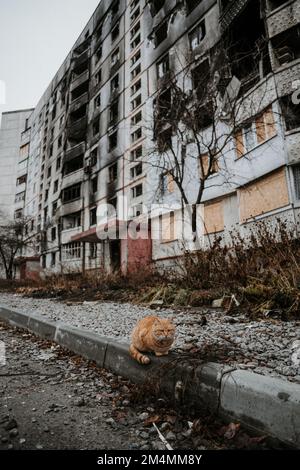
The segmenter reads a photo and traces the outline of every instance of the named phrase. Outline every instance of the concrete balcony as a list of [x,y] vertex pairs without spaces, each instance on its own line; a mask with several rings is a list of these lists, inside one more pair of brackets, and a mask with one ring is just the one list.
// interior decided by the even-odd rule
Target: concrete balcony
[[279,97],[287,95],[292,93],[295,89],[293,83],[299,80],[300,74],[300,59],[297,59],[281,67],[275,71],[275,79],[277,88],[277,92]]
[[22,132],[21,137],[21,143],[20,145],[22,146],[28,144],[30,142],[31,132],[31,128],[27,129],[26,131]]
[[86,92],[80,96],[76,99],[71,102],[69,109],[69,113],[71,113],[75,112],[83,106],[87,104],[89,101],[89,96],[88,92]]
[[72,121],[69,117],[67,125],[66,134],[68,139],[83,140],[85,140],[86,135],[87,131],[87,116],[85,116],[75,121]]
[[70,91],[72,91],[74,90],[82,84],[89,80],[90,74],[89,70],[85,70],[84,72],[79,75],[75,75],[72,82],[70,86]]
[[59,207],[56,213],[56,217],[61,217],[78,212],[82,210],[83,210],[83,200],[84,199],[80,198],[63,204]]
[[87,62],[86,67],[88,70],[88,63],[90,56],[90,50],[88,49],[78,56],[77,57],[73,57],[72,62],[73,60],[73,70],[78,68],[82,66]]
[[63,179],[61,187],[62,190],[74,184],[82,182],[84,177],[84,170],[83,168],[68,174],[64,176]]
[[74,146],[66,151],[64,155],[64,163],[65,163],[85,153],[86,147],[86,146],[85,142],[82,142],[75,146]]
[[288,163],[292,164],[296,163],[300,163],[300,128],[294,130],[286,133],[286,142],[288,159]]
[[299,0],[292,0],[287,2],[278,8],[267,14],[267,21],[268,31],[270,39],[296,25],[300,23],[300,4]]
[[69,243],[72,241],[72,237],[81,233],[82,232],[82,228],[81,226],[79,227],[75,227],[70,229],[64,230],[61,233],[61,243],[64,244]]

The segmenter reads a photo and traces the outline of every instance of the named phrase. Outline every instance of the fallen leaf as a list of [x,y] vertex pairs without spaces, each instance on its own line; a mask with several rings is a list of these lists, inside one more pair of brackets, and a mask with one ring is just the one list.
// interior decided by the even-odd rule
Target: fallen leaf
[[224,436],[224,438],[228,439],[229,440],[233,439],[236,435],[240,428],[240,424],[238,423],[231,423],[227,426],[222,428],[220,432],[220,434]]
[[154,423],[158,423],[162,421],[162,418],[158,415],[153,415],[155,416],[151,416],[144,421],[144,426],[150,426]]

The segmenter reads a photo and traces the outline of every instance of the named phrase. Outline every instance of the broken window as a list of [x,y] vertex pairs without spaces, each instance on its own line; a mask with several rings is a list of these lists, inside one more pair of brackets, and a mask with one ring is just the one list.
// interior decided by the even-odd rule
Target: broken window
[[58,204],[56,200],[52,205],[52,216],[54,216],[57,210]]
[[97,50],[95,55],[96,65],[99,62],[102,57],[102,45],[100,45]]
[[167,151],[172,148],[172,129],[170,128],[167,129],[159,133],[157,137],[157,142],[159,154]]
[[102,72],[100,69],[95,75],[94,81],[95,79],[95,85],[97,85],[101,83],[102,77]]
[[271,71],[270,61],[269,57],[267,36],[264,19],[262,15],[259,1],[248,2],[240,15],[233,14],[233,19],[224,37],[224,41],[227,52],[232,75],[237,77],[241,82],[240,96],[250,89],[262,78]]
[[[51,254],[51,267],[54,267],[56,264],[56,253],[54,252],[52,253]],[[54,241],[53,239],[52,241]]]
[[98,154],[98,147],[97,147],[93,149],[90,154],[90,164],[91,166],[95,166],[97,164]]
[[119,10],[119,2],[120,4],[119,0],[116,0],[113,4],[111,10],[112,17],[114,17],[118,14]]
[[115,66],[118,62],[120,58],[120,51],[118,47],[112,54],[111,57],[111,66]]
[[90,210],[90,226],[98,225],[97,224],[97,208],[94,208]]
[[62,222],[63,228],[63,230],[67,230],[79,227],[81,226],[81,212],[77,212],[64,217]]
[[94,137],[99,134],[100,130],[100,119],[98,118],[94,120],[92,126],[92,131],[93,137]]
[[112,104],[110,108],[110,124],[114,124],[118,121],[119,113],[119,103],[117,98]]
[[101,94],[99,93],[94,100],[94,108],[96,109],[100,107],[101,105]]
[[91,189],[93,194],[96,193],[97,193],[98,189],[98,176],[97,176],[91,180]]
[[157,74],[158,78],[162,78],[169,70],[170,69],[169,62],[169,54],[166,54],[157,64]]
[[51,230],[51,240],[52,242],[56,240],[56,227],[53,227]]
[[111,183],[117,180],[118,174],[118,163],[115,163],[115,164],[109,167],[109,182]]
[[164,6],[165,2],[164,0],[152,0],[148,3],[150,4],[151,15],[154,16],[160,11],[163,6]]
[[59,157],[58,159],[57,157],[56,166],[56,170],[59,170],[61,166],[61,157]]
[[271,40],[275,55],[280,66],[292,61],[300,57],[300,29],[299,24],[283,32],[275,37]]
[[206,31],[205,20],[202,20],[200,24],[189,34],[189,40],[191,49],[194,50],[198,47],[205,37],[206,35]]
[[56,193],[58,191],[59,181],[57,180],[54,182],[53,193]]
[[72,186],[64,189],[62,192],[62,199],[63,203],[66,203],[80,198],[81,194],[81,183],[79,183],[77,184]]
[[64,168],[64,174],[67,175],[74,172],[79,170],[83,168],[83,155],[81,155],[65,163]]
[[111,93],[116,93],[119,89],[119,74],[117,74],[111,81]]
[[193,87],[196,92],[197,98],[201,101],[206,99],[207,97],[207,90],[208,84],[210,77],[210,64],[209,59],[206,59],[203,61],[192,70],[192,79]]
[[165,20],[157,29],[155,33],[155,47],[157,47],[167,38],[168,34],[168,20]]
[[280,100],[282,111],[283,116],[285,121],[286,130],[289,131],[298,128],[300,128],[300,105],[298,104],[294,104],[292,100],[292,95],[283,96]]
[[52,168],[50,165],[47,171],[47,178],[50,178],[51,176]]
[[186,2],[187,10],[189,15],[202,1],[203,0],[201,0],[185,0]]
[[118,38],[120,30],[119,27],[119,22],[113,29],[111,32],[111,34],[112,42],[113,42]]
[[115,148],[117,147],[118,141],[118,131],[116,131],[110,135],[109,136],[109,151],[111,151]]

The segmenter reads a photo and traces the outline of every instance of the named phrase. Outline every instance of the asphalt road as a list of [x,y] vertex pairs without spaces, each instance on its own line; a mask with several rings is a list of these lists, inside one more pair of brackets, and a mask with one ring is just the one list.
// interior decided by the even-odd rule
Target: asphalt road
[[[125,414],[122,406],[116,407],[116,402],[123,400],[127,390],[126,382],[99,370],[77,357],[66,354],[58,347],[54,347],[43,341],[38,340],[29,334],[10,329],[2,325],[0,329],[0,340],[6,344],[6,366],[0,366],[0,449],[120,449],[139,448],[146,445],[148,435],[138,436],[141,421],[134,410],[127,409]],[[130,423],[131,435],[128,428]]]

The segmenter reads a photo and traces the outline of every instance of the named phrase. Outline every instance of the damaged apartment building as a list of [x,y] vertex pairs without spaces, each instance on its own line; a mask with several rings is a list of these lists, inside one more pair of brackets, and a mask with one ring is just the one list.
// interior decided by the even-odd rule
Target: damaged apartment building
[[[20,158],[26,154],[26,192],[22,214],[17,209],[15,217],[24,216],[28,222],[24,228],[24,236],[33,242],[21,258],[22,272],[26,277],[26,259],[36,257],[37,269],[44,273],[102,269],[109,271],[120,269],[125,273],[150,264],[165,265],[182,254],[184,248],[177,231],[182,195],[170,174],[161,164],[149,165],[148,157],[155,148],[156,161],[163,161],[160,155],[161,141],[164,153],[167,145],[171,155],[176,145],[172,126],[155,130],[155,120],[163,95],[166,108],[172,108],[173,97],[169,77],[178,77],[178,84],[185,82],[191,100],[197,100],[200,94],[198,77],[212,68],[213,50],[225,44],[226,69],[222,69],[218,76],[221,102],[230,83],[239,83],[238,98],[243,104],[240,108],[234,131],[207,182],[202,199],[205,221],[205,236],[228,233],[235,228],[244,234],[257,220],[283,218],[299,224],[300,192],[300,89],[300,0],[102,0],[74,46],[31,115],[22,139]],[[199,178],[199,159],[202,151],[188,138],[185,143],[188,161],[186,179],[182,181],[189,201],[195,201]],[[123,238],[110,236],[110,231],[117,233],[132,220],[140,220],[153,204],[160,204],[164,209],[138,228],[148,236]],[[117,216],[103,228],[108,238],[99,241],[97,226],[97,206],[106,202],[116,209]],[[209,133],[214,120],[208,105],[199,109],[198,133]],[[168,237],[152,236],[164,231],[167,223]],[[173,204],[179,208],[171,211],[166,208]],[[222,133],[222,126],[215,131]]]

